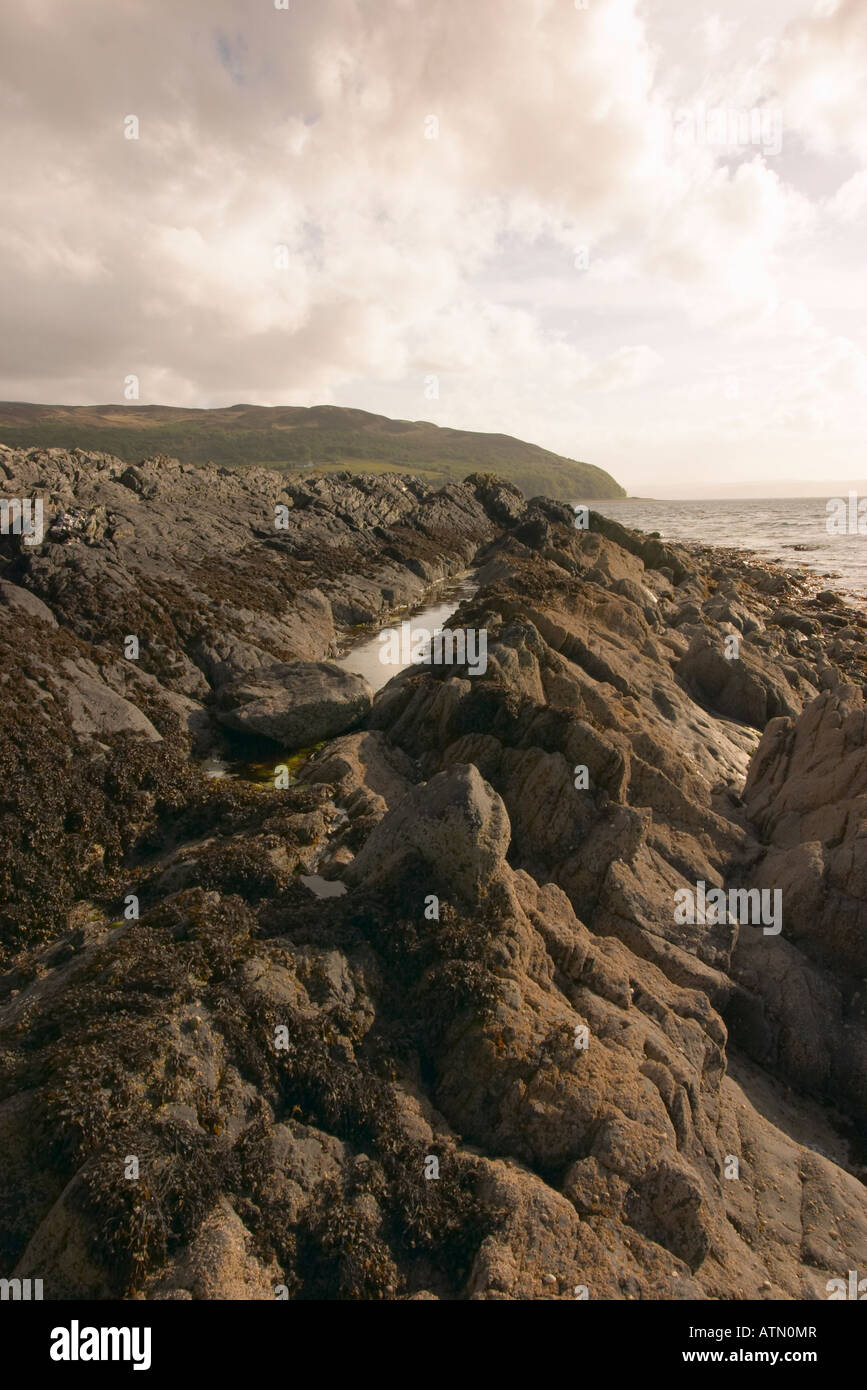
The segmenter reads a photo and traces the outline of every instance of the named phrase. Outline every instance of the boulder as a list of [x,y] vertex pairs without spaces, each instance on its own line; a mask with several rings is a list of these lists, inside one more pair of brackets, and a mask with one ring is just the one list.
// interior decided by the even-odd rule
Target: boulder
[[221,698],[228,706],[217,715],[221,723],[236,732],[263,736],[290,748],[307,747],[352,728],[371,710],[373,691],[364,677],[344,671],[333,662],[298,662],[272,664],[227,684],[221,692]]
[[35,595],[27,590],[6,581],[0,580],[0,606],[13,609],[32,617],[40,619],[53,627],[57,627],[57,621],[50,608]]
[[66,702],[70,712],[70,728],[79,735],[100,737],[115,733],[138,735],[152,741],[160,741],[161,736],[151,722],[136,705],[111,689],[101,678],[91,663],[66,660],[62,663],[63,675],[59,675],[53,683]]
[[310,758],[299,771],[300,780],[314,783],[324,782],[333,784],[344,801],[363,788],[382,800],[383,810],[393,807],[406,795],[412,784],[413,770],[411,761],[403,751],[387,743],[383,734],[377,731],[364,731],[345,736],[332,742],[318,754]]
[[440,874],[459,898],[474,902],[504,861],[511,834],[509,819],[503,802],[473,765],[457,765],[433,777],[428,783],[415,788],[379,822],[345,876],[353,883],[386,875],[407,852],[415,852]]

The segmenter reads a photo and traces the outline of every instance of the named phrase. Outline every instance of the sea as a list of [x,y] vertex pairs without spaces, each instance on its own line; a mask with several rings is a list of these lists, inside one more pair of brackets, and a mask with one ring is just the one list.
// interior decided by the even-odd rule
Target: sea
[[629,527],[648,532],[657,531],[666,540],[723,547],[752,552],[766,561],[775,561],[823,582],[820,588],[830,588],[863,606],[867,597],[867,536],[848,532],[853,519],[846,499],[845,534],[829,534],[825,498],[793,498],[789,499],[662,500],[634,499],[591,502],[591,508]]

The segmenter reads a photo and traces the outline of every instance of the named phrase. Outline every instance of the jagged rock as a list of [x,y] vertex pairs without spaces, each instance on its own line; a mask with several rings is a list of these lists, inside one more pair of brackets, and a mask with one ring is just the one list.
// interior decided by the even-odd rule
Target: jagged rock
[[787,933],[820,962],[861,975],[867,970],[867,933],[864,926],[867,885],[867,711],[861,691],[849,684],[819,696],[794,723],[778,719],[768,726],[751,767],[744,794],[746,809],[772,845],[762,867],[762,886],[781,885],[786,903]]
[[399,859],[409,852],[428,862],[436,874],[449,884],[458,898],[475,902],[504,859],[512,832],[502,801],[472,765],[454,766],[409,792],[379,823],[345,876],[351,881],[373,880],[390,872]]
[[388,744],[383,735],[375,731],[366,731],[332,739],[322,751],[308,760],[299,772],[304,781],[313,783],[326,782],[334,785],[344,803],[363,788],[381,802],[380,815],[397,804],[412,787],[414,771],[411,761],[400,749]]
[[[24,555],[9,536],[3,545],[26,570],[27,590],[55,609],[84,641],[120,643],[128,632],[140,637],[142,667],[171,687],[196,698],[201,692],[176,683],[182,655],[196,664],[215,688],[262,665],[298,660],[315,661],[330,655],[336,640],[335,623],[372,622],[397,607],[418,602],[429,584],[466,568],[478,546],[521,513],[525,502],[515,487],[481,475],[436,491],[414,479],[385,475],[372,479],[346,473],[289,480],[276,472],[191,466],[163,456],[131,465],[105,454],[81,451],[18,449],[3,452],[9,493],[42,496],[49,524],[43,544]],[[171,663],[154,657],[158,642],[172,651]],[[97,610],[90,602],[95,591],[102,596]]]
[[677,665],[677,674],[717,712],[751,725],[762,730],[769,720],[780,715],[798,715],[802,703],[783,674],[769,666],[765,658],[743,644],[736,659],[726,658],[722,634],[716,641],[704,636],[696,636],[687,654]]
[[[411,478],[285,477],[55,451],[3,451],[10,491],[43,490],[60,524],[30,556],[2,543],[0,678],[4,695],[0,1007],[0,1273],[44,1278],[48,1297],[242,1299],[381,1299],[651,1299],[824,1299],[828,1279],[867,1265],[861,1134],[867,1114],[864,975],[865,618],[840,604],[805,603],[786,574],[706,547],[670,546],[595,516],[581,532],[571,509],[478,475],[435,493]],[[461,607],[460,622],[488,633],[486,673],[412,667],[379,692],[329,703],[337,622],[382,618],[433,581],[477,561],[481,587]],[[365,720],[293,766],[290,786],[201,777],[185,729],[213,711],[298,747],[328,736],[328,716]],[[678,919],[675,896],[700,884],[784,892],[780,936],[747,921]],[[318,875],[343,878],[350,891],[322,898],[307,890]],[[723,633],[741,638],[740,662],[724,662]],[[141,637],[141,662],[123,660],[125,633]],[[137,1186],[123,1176],[128,1154],[143,1162]]]
[[752,879],[757,888],[782,894],[784,941],[776,945],[743,936],[733,962],[735,978],[761,1006],[739,1002],[740,1032],[751,1055],[769,1062],[812,1093],[835,1095],[862,1126],[867,1118],[867,1007],[862,984],[867,961],[867,824],[867,709],[860,689],[844,684],[814,700],[795,722],[780,718],[769,723],[751,766],[744,793],[744,804],[769,846]]

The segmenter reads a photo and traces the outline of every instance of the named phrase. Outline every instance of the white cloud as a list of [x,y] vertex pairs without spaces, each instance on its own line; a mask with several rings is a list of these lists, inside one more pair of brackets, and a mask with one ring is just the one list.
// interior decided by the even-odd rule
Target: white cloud
[[[0,394],[23,400],[118,401],[128,372],[141,376],[143,399],[183,405],[332,401],[524,436],[635,477],[660,461],[692,478],[696,453],[714,460],[734,429],[740,446],[730,474],[788,468],[794,403],[829,432],[828,455],[846,450],[861,419],[864,344],[853,277],[866,201],[867,121],[859,91],[867,50],[864,0],[812,12],[803,0],[696,2],[685,27],[681,0],[595,0],[583,11],[563,0],[319,0],[280,11],[235,0],[79,0],[22,0],[2,17],[0,105],[5,202],[0,248],[5,272]],[[732,150],[670,139],[671,114],[688,102],[783,104],[785,142],[779,159],[766,143]],[[736,376],[762,383],[747,419],[724,385]],[[430,409],[421,384],[430,372],[442,377],[441,399]],[[126,115],[139,117],[140,140],[123,139]],[[575,247],[589,247],[588,270],[575,268]]]
[[842,184],[832,198],[828,200],[827,209],[831,217],[843,223],[855,223],[867,213],[867,170],[861,170]]
[[864,72],[867,65],[867,9],[862,0],[821,0],[806,16],[793,23],[784,36],[774,65],[776,80],[785,104],[788,120],[800,133],[808,146],[826,155],[844,152],[867,161],[867,112],[863,92]]

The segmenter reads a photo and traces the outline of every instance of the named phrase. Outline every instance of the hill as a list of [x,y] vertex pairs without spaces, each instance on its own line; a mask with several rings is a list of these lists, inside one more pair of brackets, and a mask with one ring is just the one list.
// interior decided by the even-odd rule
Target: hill
[[482,433],[440,427],[425,421],[397,420],[355,409],[331,406],[299,407],[261,407],[241,404],[213,410],[138,405],[68,406],[0,402],[0,442],[13,447],[33,445],[103,451],[130,461],[163,453],[189,463],[211,462],[225,466],[264,466],[289,471],[410,472],[436,486],[463,478],[470,471],[494,472],[517,485],[527,496],[543,494],[565,500],[619,498],[627,494],[606,471],[502,434]]

